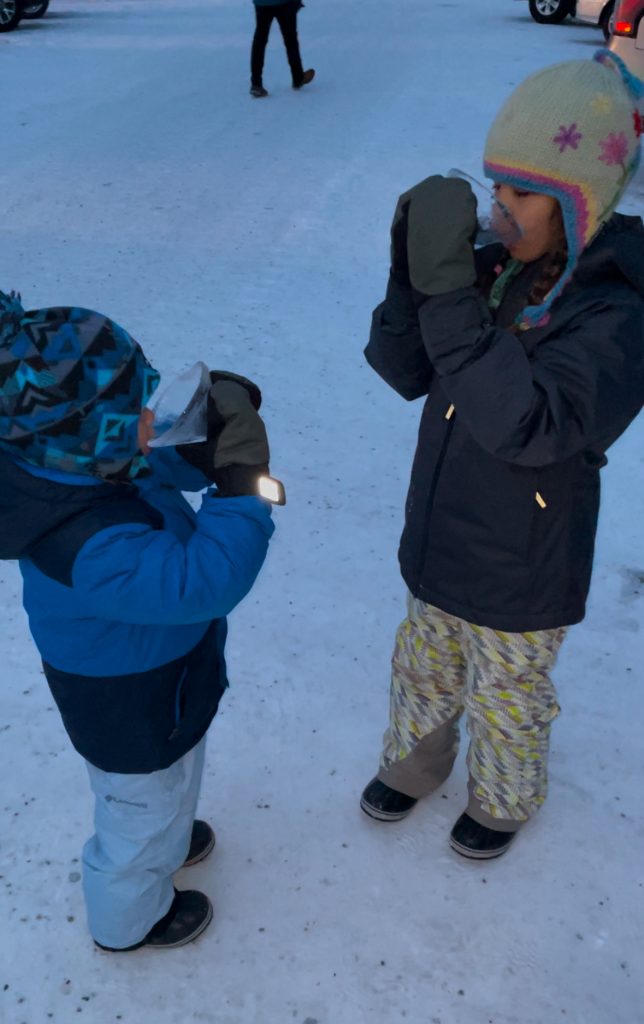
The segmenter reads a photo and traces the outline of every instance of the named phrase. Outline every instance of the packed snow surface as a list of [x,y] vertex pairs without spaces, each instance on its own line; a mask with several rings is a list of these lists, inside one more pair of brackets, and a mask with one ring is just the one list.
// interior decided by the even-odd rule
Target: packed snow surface
[[[0,37],[2,123],[0,288],[21,290],[25,305],[79,304],[106,312],[129,329],[167,378],[198,360],[252,376],[263,388],[275,472],[287,485],[289,504],[275,512],[278,529],[257,587],[230,619],[229,663],[232,686],[211,732],[201,812],[218,830],[212,858],[178,877],[179,887],[201,886],[215,902],[215,922],[198,942],[177,952],[110,955],[96,951],[86,930],[79,872],[80,847],[91,830],[91,802],[83,763],[70,747],[44,681],[21,605],[18,567],[0,564],[2,699],[0,882],[0,1020],[5,1024],[112,1024],[368,1024],[638,1024],[644,1020],[643,594],[643,420],[614,447],[604,478],[602,518],[589,617],[569,635],[555,674],[564,711],[553,731],[549,800],[506,857],[483,866],[462,861],[448,850],[447,836],[466,799],[464,753],[447,785],[399,825],[377,825],[359,812],[359,792],[375,771],[388,708],[388,661],[405,598],[395,556],[421,404],[402,401],[369,370],[362,355],[373,308],[383,296],[388,264],[388,229],[397,195],[422,177],[457,166],[477,175],[487,124],[507,94],[528,72],[558,60],[591,56],[602,36],[587,26],[541,27],[530,20],[527,4],[510,1],[308,0],[299,20],[304,64],[318,70],[313,85],[293,93],[279,35],[273,28],[266,68],[267,101],[249,98],[248,65],[254,12],[250,0],[53,0],[49,15]],[[642,211],[641,183],[621,208]]]

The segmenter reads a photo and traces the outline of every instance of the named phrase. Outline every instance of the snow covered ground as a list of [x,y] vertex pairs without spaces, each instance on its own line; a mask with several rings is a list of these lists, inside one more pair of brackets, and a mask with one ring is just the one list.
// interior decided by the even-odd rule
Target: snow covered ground
[[[607,470],[597,563],[589,615],[570,635],[556,673],[564,713],[554,729],[550,800],[505,859],[483,866],[461,861],[447,849],[447,836],[466,799],[463,757],[447,785],[398,826],[372,824],[358,809],[358,795],[375,768],[387,714],[388,658],[405,602],[395,552],[420,405],[403,403],[367,368],[362,356],[372,308],[381,299],[387,270],[388,226],[397,194],[425,175],[456,165],[477,174],[488,122],[511,87],[532,70],[555,60],[591,56],[600,34],[572,23],[549,29],[531,22],[526,4],[503,0],[308,1],[299,21],[305,66],[317,67],[316,82],[299,94],[291,91],[281,43],[274,32],[265,77],[269,100],[249,99],[247,65],[253,18],[251,0],[52,0],[51,14],[0,38],[1,133],[0,288],[20,288],[27,306],[75,303],[100,309],[124,324],[168,376],[198,359],[253,376],[264,389],[275,473],[285,480],[289,496],[259,585],[231,618],[229,653],[232,687],[212,731],[201,811],[217,828],[218,846],[210,860],[179,877],[179,886],[201,885],[215,903],[216,923],[195,945],[176,952],[112,956],[96,951],[85,929],[78,857],[92,820],[84,767],[69,745],[43,680],[20,603],[20,577],[14,564],[0,564],[1,648],[0,1018],[2,1024],[188,1022],[221,1024],[637,1024],[644,1021],[643,601],[643,419],[615,447]],[[641,185],[623,208],[642,211]]]

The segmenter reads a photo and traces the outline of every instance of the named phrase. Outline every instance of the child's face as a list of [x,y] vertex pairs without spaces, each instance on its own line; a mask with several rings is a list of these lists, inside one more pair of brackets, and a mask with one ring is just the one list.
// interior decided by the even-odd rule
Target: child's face
[[539,193],[524,191],[510,185],[496,183],[494,187],[494,191],[499,200],[505,205],[522,230],[522,237],[515,243],[508,247],[512,257],[522,262],[528,263],[540,258],[550,251],[554,250],[560,245],[562,232],[560,209],[557,200],[550,196]]
[[154,413],[151,409],[144,408],[140,415],[138,429],[138,440],[139,450],[145,455],[149,454],[150,450],[148,442],[154,437],[154,430],[153,426],[154,420]]

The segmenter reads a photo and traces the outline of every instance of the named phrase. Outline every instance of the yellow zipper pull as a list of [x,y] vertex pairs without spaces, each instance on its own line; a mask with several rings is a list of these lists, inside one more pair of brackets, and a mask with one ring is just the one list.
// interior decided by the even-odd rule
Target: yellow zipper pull
[[452,417],[455,411],[455,406],[451,403],[446,413],[444,418],[449,421]]
[[543,509],[547,508],[547,504],[541,494],[537,491],[535,495],[535,500],[542,510]]

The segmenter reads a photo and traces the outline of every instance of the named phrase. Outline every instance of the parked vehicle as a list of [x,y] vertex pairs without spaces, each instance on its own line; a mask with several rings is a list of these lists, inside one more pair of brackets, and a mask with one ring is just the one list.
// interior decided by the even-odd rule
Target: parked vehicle
[[[644,0],[617,0],[615,9],[611,24],[612,32],[609,45],[609,49],[617,54],[624,62],[631,73],[644,82]],[[644,95],[639,104],[640,112],[644,117]]]
[[602,29],[607,40],[609,33],[609,23],[616,0],[529,0],[530,13],[535,21],[545,24],[555,24],[563,22],[567,16],[571,16],[590,24],[599,25]]
[[561,22],[570,15],[574,14],[575,4],[575,0],[529,0],[529,6],[530,12],[534,20],[540,23],[547,24],[556,24]]
[[41,18],[46,12],[49,6],[50,0],[39,0],[39,2],[35,2],[35,0],[27,0],[23,8],[22,18],[30,20]]
[[23,0],[0,0],[0,33],[13,30],[18,24],[22,16]]
[[610,34],[610,20],[613,14],[615,4],[615,0],[577,0],[575,14],[575,18],[582,22],[600,26],[603,32],[605,39],[608,39]]

